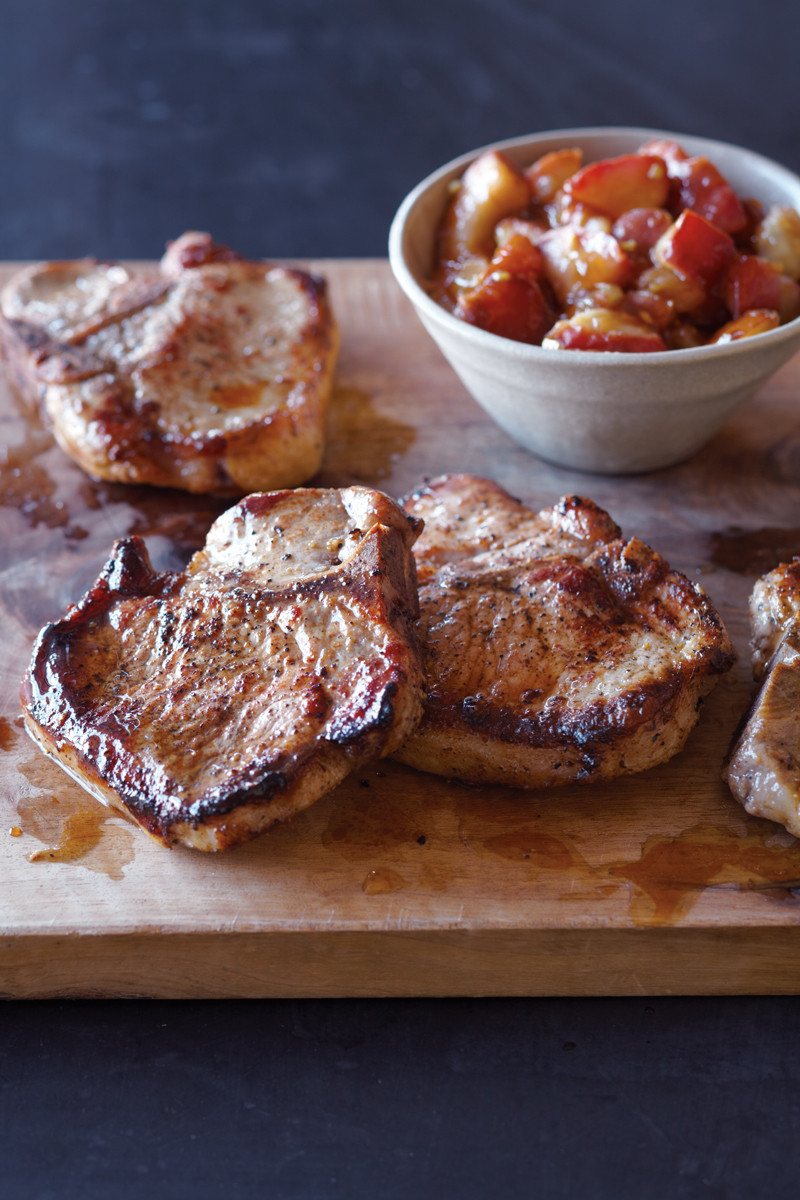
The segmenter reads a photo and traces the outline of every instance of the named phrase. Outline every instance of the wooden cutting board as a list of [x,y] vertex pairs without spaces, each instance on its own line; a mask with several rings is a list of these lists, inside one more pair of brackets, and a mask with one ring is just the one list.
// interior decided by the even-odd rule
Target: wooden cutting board
[[359,773],[295,821],[249,845],[217,856],[161,848],[124,819],[100,807],[35,749],[20,727],[17,689],[37,630],[78,598],[97,574],[116,536],[143,534],[157,569],[181,567],[223,505],[173,492],[97,484],[79,472],[0,379],[0,620],[2,631],[0,722],[0,994],[9,997],[88,996],[178,997],[776,993],[800,992],[800,845],[776,826],[744,815],[720,780],[720,764],[751,693],[746,602],[755,577],[800,550],[800,358],[783,369],[701,454],[677,468],[633,478],[592,476],[550,467],[514,445],[470,398],[422,329],[382,261],[328,261],[311,265],[328,276],[343,340],[321,485],[365,483],[399,496],[426,477],[457,470],[489,475],[536,508],[572,491],[589,496],[710,592],[738,647],[741,661],[707,701],[685,751],[666,766],[611,784],[532,793],[462,787],[385,761]]

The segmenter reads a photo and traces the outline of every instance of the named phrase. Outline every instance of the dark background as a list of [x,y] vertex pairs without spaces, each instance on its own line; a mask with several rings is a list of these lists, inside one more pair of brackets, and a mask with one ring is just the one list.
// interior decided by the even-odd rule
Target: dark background
[[[16,1200],[110,1197],[615,1197],[798,1197],[800,1066],[796,998],[636,998],[624,999],[6,1003],[0,1009],[0,1193]],[[407,189],[441,162],[492,140],[547,128],[600,124],[648,125],[742,142],[800,171],[800,7],[772,2],[572,3],[551,7],[508,0],[388,3],[100,0],[0,0],[0,259],[92,255],[152,258],[184,228],[203,228],[245,253],[272,257],[383,256],[391,217]]]
[[0,0],[0,259],[78,255],[156,257],[166,240],[191,227],[207,229],[247,254],[305,257],[385,255],[388,224],[403,195],[428,172],[458,154],[497,139],[552,128],[604,124],[646,125],[716,137],[746,145],[800,171],[798,86],[800,7],[776,0],[671,0],[669,4],[626,0],[549,5],[509,0],[354,0],[265,2],[236,0]]

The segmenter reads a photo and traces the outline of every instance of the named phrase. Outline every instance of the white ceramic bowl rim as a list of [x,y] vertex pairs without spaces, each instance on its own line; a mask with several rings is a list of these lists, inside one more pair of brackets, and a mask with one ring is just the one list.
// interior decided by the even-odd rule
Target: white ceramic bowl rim
[[389,260],[396,279],[410,300],[432,320],[468,334],[479,347],[483,342],[488,352],[501,341],[507,352],[522,360],[539,361],[544,354],[549,361],[554,354],[567,354],[574,368],[582,361],[593,370],[618,368],[622,361],[640,364],[668,361],[674,365],[676,356],[682,361],[735,356],[768,339],[775,343],[796,337],[800,317],[769,331],[726,343],[649,352],[592,351],[578,350],[560,351],[504,338],[461,321],[436,302],[420,284],[405,260],[404,235],[409,215],[431,187],[443,181],[460,177],[471,162],[487,150],[515,150],[531,143],[554,141],[565,147],[576,141],[597,138],[639,138],[642,142],[658,138],[686,143],[694,154],[705,153],[713,163],[715,150],[724,149],[734,154],[743,162],[771,175],[800,200],[800,178],[787,168],[764,156],[733,144],[684,133],[641,127],[615,126],[598,126],[543,131],[490,143],[454,158],[424,178],[403,200],[392,222],[389,235]]

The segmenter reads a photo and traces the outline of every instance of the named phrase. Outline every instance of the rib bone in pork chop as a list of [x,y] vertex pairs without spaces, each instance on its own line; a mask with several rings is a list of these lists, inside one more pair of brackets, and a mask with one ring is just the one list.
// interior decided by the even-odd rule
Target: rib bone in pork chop
[[800,562],[799,558],[777,568],[760,579],[754,587],[750,602],[754,672],[761,685],[737,735],[723,774],[734,796],[749,813],[781,824],[796,837],[800,837]]
[[414,767],[472,782],[534,787],[607,778],[649,768],[678,752],[697,719],[700,700],[734,661],[733,649],[720,619],[706,595],[638,539],[624,540],[616,523],[591,501],[571,495],[537,515],[489,480],[459,475],[439,478],[404,500],[408,512],[426,523],[415,548],[420,594],[422,642],[430,691],[422,723],[396,756]]
[[306,272],[249,260],[213,242],[208,234],[187,233],[169,246],[159,268],[131,267],[86,260],[45,263],[23,270],[11,279],[0,297],[0,326],[5,351],[17,388],[44,412],[61,447],[90,475],[110,481],[171,486],[198,493],[236,494],[294,486],[308,480],[319,467],[324,449],[325,420],[338,341],[324,281]]
[[368,488],[308,489],[249,496],[218,518],[184,574],[154,574],[140,538],[119,540],[103,572],[79,604],[40,633],[22,689],[24,717],[34,739],[99,799],[129,812],[146,829],[165,844],[180,842],[203,850],[220,849],[250,837],[304,809],[363,762],[392,752],[410,733],[421,715],[423,688],[416,624],[418,612],[412,544],[419,527],[390,498]]

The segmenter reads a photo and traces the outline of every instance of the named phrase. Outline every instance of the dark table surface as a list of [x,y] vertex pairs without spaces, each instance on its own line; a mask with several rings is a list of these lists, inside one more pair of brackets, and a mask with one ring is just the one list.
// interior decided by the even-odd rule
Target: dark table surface
[[[795,1045],[796,998],[637,997],[624,999],[140,1002],[55,1001],[5,1004],[0,1011],[0,1193],[11,1198],[333,1196],[796,1197],[800,1167],[800,1057]],[[183,228],[204,228],[248,254],[272,257],[384,256],[390,219],[407,189],[441,162],[492,140],[541,129],[601,124],[645,125],[748,144],[800,172],[800,9],[773,0],[647,5],[626,1],[548,6],[514,0],[447,0],[443,2],[195,0],[2,0],[0,15],[0,259],[78,256],[152,258]]]

